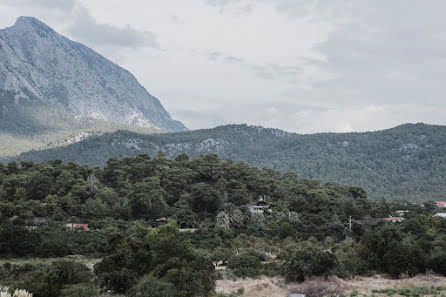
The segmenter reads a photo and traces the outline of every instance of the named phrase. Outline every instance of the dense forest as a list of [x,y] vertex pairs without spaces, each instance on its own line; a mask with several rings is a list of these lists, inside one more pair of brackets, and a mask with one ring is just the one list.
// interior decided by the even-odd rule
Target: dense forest
[[[9,290],[24,289],[39,297],[97,296],[101,291],[123,296],[173,296],[177,297],[214,296],[215,279],[236,277],[283,276],[288,282],[303,281],[308,277],[334,275],[341,277],[382,273],[395,277],[432,271],[446,275],[446,220],[432,215],[440,211],[432,201],[419,204],[369,200],[362,188],[301,178],[293,172],[283,172],[252,167],[246,163],[222,160],[215,154],[202,155],[191,159],[183,154],[171,159],[161,152],[152,158],[145,154],[133,158],[109,159],[104,167],[91,167],[56,160],[39,163],[25,161],[0,166],[0,267],[1,285],[8,286]],[[46,262],[17,263],[12,259],[32,257],[47,258],[71,256],[99,259],[92,268],[74,259],[67,258]],[[382,219],[396,214],[397,209],[406,211],[404,219],[393,223]],[[263,207],[260,212],[250,208],[255,202]]]
[[233,125],[188,132],[146,135],[123,131],[90,138],[68,146],[49,150],[27,152],[16,158],[4,159],[4,162],[27,160],[39,162],[57,159],[92,166],[105,166],[108,159],[114,157],[136,156],[145,153],[153,157],[161,150],[171,159],[184,153],[193,157],[201,154],[215,153],[224,159],[241,160],[258,167],[266,167],[284,172],[291,171],[302,177],[316,180],[323,183],[333,181],[344,184],[358,185],[364,188],[371,199],[378,200],[382,199],[418,202],[443,199],[446,188],[446,127],[420,124],[408,124],[384,131],[357,133],[326,133],[302,135],[271,129],[241,125]]

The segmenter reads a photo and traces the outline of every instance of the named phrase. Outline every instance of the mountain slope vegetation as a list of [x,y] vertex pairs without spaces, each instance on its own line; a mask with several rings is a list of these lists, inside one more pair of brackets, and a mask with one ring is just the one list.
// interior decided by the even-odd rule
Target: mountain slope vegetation
[[358,185],[365,188],[372,199],[396,199],[418,201],[443,199],[446,191],[446,127],[421,124],[407,124],[392,129],[374,132],[354,133],[325,133],[302,135],[271,129],[241,125],[232,125],[203,130],[153,135],[145,135],[124,131],[95,136],[74,144],[54,149],[27,152],[14,159],[10,158],[3,161],[19,161],[23,160],[42,161],[57,159],[95,166],[104,166],[107,160],[112,157],[121,158],[127,156],[136,156],[142,154],[156,155],[158,151],[163,151],[168,157],[173,158],[183,153],[193,156],[210,153],[215,153],[225,159],[243,160],[254,166],[271,168],[283,171],[294,171],[300,176],[324,182],[334,181],[339,183]]
[[158,130],[99,120],[87,117],[79,117],[44,103],[32,96],[26,98],[20,97],[16,97],[14,92],[6,92],[0,91],[0,157],[16,155],[34,149],[45,149],[67,145],[81,140],[91,135],[97,135],[108,132],[113,132],[121,129],[145,134],[150,133],[161,132]]
[[145,133],[187,130],[181,122],[173,120],[157,98],[153,97],[136,79],[132,74],[82,44],[72,41],[56,32],[45,24],[32,17],[20,17],[13,26],[0,30],[0,156],[13,155],[32,149],[42,149],[56,147],[78,141],[88,136],[121,130],[135,131]]

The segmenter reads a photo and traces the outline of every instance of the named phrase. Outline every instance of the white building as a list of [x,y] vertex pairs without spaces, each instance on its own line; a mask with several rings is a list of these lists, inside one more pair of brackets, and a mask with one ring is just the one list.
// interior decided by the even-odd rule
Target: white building
[[251,213],[262,213],[269,208],[269,203],[268,203],[265,201],[261,200],[256,202],[251,202],[247,204],[247,206]]

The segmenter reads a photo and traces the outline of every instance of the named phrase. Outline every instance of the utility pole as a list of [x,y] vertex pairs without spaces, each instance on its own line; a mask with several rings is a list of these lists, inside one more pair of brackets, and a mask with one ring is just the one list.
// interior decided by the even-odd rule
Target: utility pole
[[352,228],[352,216],[349,216],[349,229],[351,232]]

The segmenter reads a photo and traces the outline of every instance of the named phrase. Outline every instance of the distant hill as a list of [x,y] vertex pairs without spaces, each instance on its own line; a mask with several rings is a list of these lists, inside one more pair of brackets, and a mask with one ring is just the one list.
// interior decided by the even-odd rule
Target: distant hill
[[53,147],[59,144],[68,143],[80,135],[95,134],[133,127],[141,127],[146,129],[130,129],[149,133],[155,131],[180,131],[187,130],[183,124],[172,119],[159,100],[147,92],[131,73],[105,58],[86,46],[68,39],[35,18],[29,17],[20,17],[13,26],[0,30],[0,143],[10,142],[8,147],[0,146],[0,156],[33,148]]
[[290,133],[274,129],[241,125],[232,125],[203,130],[153,135],[145,135],[122,131],[91,137],[77,143],[60,148],[22,153],[15,161],[25,160],[42,161],[57,159],[102,167],[110,157],[118,158],[143,154],[156,155],[158,151],[162,151],[171,158],[183,153],[193,156],[210,153],[217,153],[220,157],[245,161],[255,166],[272,168],[284,171],[296,171],[300,176],[324,182],[334,181],[338,183],[360,185],[367,190],[371,198],[377,199],[384,198],[416,201],[446,199],[446,126],[436,126],[421,124],[406,124],[392,129],[374,132],[354,133],[324,133],[305,135]]

